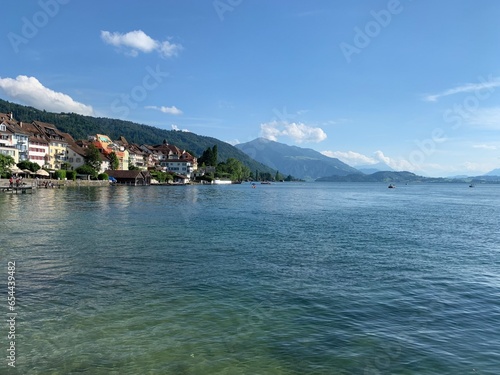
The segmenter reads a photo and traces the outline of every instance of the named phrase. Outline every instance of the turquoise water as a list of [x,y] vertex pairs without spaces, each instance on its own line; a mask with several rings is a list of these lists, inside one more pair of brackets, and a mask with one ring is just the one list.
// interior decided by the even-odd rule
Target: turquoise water
[[[0,373],[4,374],[272,374],[364,375],[379,374],[499,374],[500,364],[500,185],[481,185],[472,189],[462,184],[408,185],[389,190],[385,184],[280,183],[252,188],[248,184],[225,186],[134,187],[42,189],[31,195],[0,194],[1,279],[7,280],[7,261],[16,261],[16,368],[11,370],[2,354]],[[0,339],[0,351],[7,353],[7,324]],[[4,320],[8,313],[6,297],[2,297]],[[7,281],[1,295],[7,296]]]

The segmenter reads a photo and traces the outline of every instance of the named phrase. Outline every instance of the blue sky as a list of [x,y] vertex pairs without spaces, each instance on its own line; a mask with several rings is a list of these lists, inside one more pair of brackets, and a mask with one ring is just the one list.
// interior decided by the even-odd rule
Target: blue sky
[[4,0],[0,44],[3,53],[0,67],[0,98],[56,112],[62,111],[125,119],[166,129],[176,129],[214,137],[230,143],[246,142],[262,136],[279,142],[311,148],[355,166],[385,162],[393,168],[433,176],[465,174],[478,175],[500,166],[500,22],[500,2],[493,0],[432,0],[355,1],[351,0],[180,0],[176,1],[128,0],[50,0],[30,1]]

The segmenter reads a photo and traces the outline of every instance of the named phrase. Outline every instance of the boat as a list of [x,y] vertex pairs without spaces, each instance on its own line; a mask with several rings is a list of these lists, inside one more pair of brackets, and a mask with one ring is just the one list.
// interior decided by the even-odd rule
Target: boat
[[474,186],[475,185],[471,183],[469,186],[469,188],[473,188]]
[[212,184],[219,185],[233,184],[231,180],[221,179],[216,179],[212,181]]
[[268,181],[262,181],[261,184],[271,185],[270,184],[272,183]]
[[390,188],[396,188],[396,186],[392,184],[391,184],[387,187]]

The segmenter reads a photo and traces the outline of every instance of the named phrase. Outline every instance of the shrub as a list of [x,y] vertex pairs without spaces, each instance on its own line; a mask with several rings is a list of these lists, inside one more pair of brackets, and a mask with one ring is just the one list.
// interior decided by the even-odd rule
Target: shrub
[[76,179],[76,173],[77,175],[76,171],[66,171],[66,177],[68,180],[72,180],[75,181]]
[[68,171],[64,170],[57,170],[55,173],[55,178],[59,179],[60,180],[64,180],[66,177],[67,173],[66,172]]
[[102,173],[98,175],[98,180],[106,180],[106,182],[109,178],[108,174],[104,173]]

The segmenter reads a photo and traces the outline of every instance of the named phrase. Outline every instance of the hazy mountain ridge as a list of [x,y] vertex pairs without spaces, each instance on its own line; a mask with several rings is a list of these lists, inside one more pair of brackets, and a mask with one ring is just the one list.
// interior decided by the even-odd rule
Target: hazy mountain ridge
[[373,182],[396,183],[466,183],[470,184],[491,183],[500,183],[500,176],[481,176],[460,178],[444,177],[426,177],[417,175],[411,172],[404,171],[400,172],[390,171],[381,171],[369,175],[363,174],[355,174],[343,176],[336,176],[334,175],[317,179],[318,182]]
[[93,117],[70,113],[55,113],[39,110],[31,107],[13,103],[0,99],[0,112],[6,113],[13,112],[14,119],[24,122],[40,121],[54,124],[60,130],[69,134],[76,139],[86,139],[88,135],[105,134],[114,139],[124,136],[129,143],[160,145],[165,139],[169,143],[194,153],[198,158],[209,147],[217,144],[219,161],[224,161],[230,158],[236,158],[253,171],[257,170],[275,175],[276,171],[269,167],[253,159],[237,148],[227,143],[211,137],[203,136],[190,132],[160,129],[156,127],[117,119]]
[[484,176],[500,176],[500,168],[497,168],[485,174]]
[[334,175],[317,179],[316,181],[323,182],[386,182],[390,183],[413,182],[420,182],[428,178],[420,176],[410,172],[379,171],[369,175],[363,174],[354,174],[343,176],[336,176]]
[[356,169],[366,174],[371,174],[382,171],[394,171],[394,169],[382,162],[381,162],[374,164],[362,165],[356,166]]
[[239,144],[235,146],[254,159],[277,170],[282,174],[286,175],[290,174],[298,178],[309,180],[314,180],[320,177],[335,175],[362,174],[358,170],[344,163],[337,159],[328,157],[314,150],[295,146],[291,146],[277,142],[262,138],[258,138],[249,142]]

